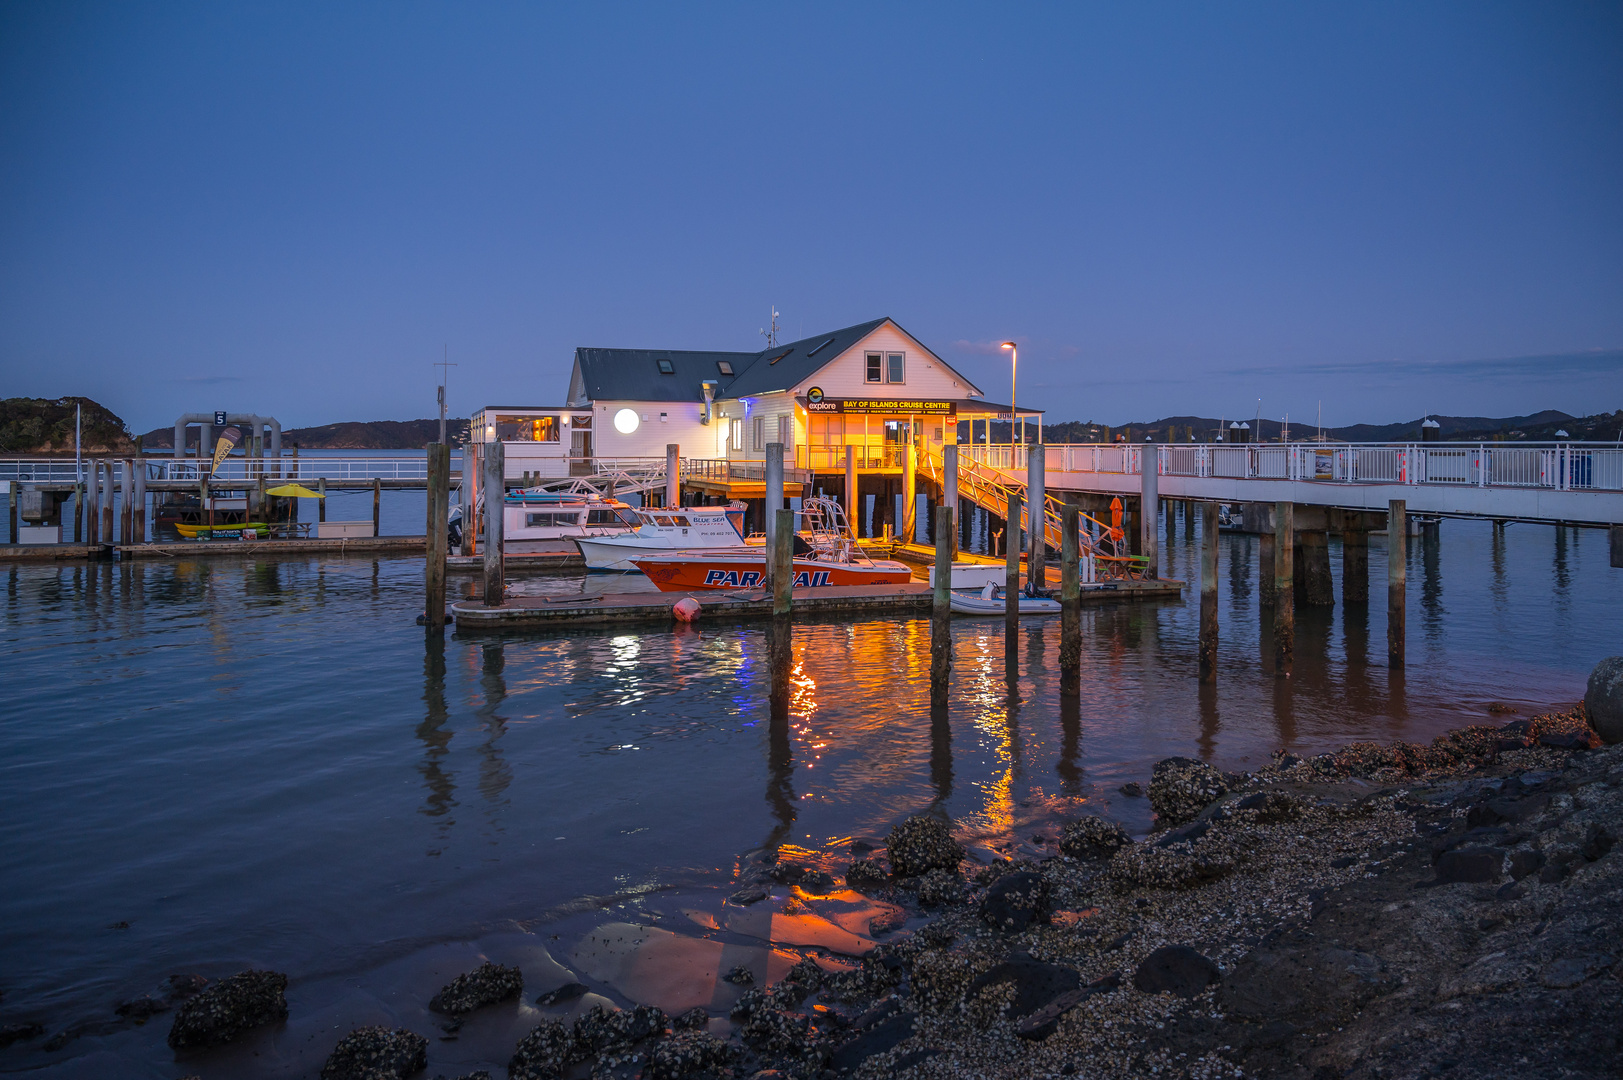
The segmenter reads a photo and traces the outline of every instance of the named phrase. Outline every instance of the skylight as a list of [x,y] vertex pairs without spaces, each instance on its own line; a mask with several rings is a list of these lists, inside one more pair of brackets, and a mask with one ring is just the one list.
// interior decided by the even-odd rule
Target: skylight
[[658,359],[656,362],[660,373],[669,375],[674,373],[674,363],[669,359]]
[[791,348],[772,358],[769,362],[769,366],[774,365],[794,350]]
[[717,361],[717,366],[720,374],[731,377],[734,373],[731,363],[728,361]]
[[830,337],[819,344],[808,353],[808,357],[813,356],[823,348],[832,343],[835,339],[834,337]]

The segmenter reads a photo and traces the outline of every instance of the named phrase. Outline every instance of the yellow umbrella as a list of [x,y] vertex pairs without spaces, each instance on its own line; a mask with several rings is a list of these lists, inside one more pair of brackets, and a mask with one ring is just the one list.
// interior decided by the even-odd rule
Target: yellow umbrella
[[266,495],[281,497],[317,498],[326,498],[324,495],[295,483],[267,489]]

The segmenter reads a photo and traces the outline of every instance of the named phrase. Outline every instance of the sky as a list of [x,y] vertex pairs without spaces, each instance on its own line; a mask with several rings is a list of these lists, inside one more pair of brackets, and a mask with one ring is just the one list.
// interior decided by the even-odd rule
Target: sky
[[1060,420],[1119,423],[1182,414],[1384,423],[1431,413],[1501,416],[1554,408],[1581,415],[1623,407],[1623,4],[1569,3],[903,4],[49,3],[0,1],[0,397],[89,395],[141,431],[216,408],[276,416],[284,426],[432,416],[442,355],[454,416],[491,404],[562,404],[576,346],[758,350],[773,305],[787,340],[887,315],[1002,402],[1009,391],[1005,338],[1021,342],[1019,397]]

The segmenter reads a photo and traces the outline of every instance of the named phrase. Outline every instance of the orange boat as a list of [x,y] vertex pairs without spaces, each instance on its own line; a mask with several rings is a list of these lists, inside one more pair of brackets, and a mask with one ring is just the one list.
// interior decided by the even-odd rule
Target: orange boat
[[[765,556],[761,550],[716,549],[687,551],[636,558],[631,561],[662,591],[681,592],[714,589],[752,589],[765,587]],[[887,560],[825,561],[819,558],[806,557],[793,559],[793,589],[855,585],[891,585],[909,582],[912,574],[905,564]]]
[[[900,562],[870,559],[858,549],[845,522],[842,507],[832,499],[817,497],[806,500],[800,515],[805,527],[795,535],[792,585],[795,589],[858,585],[898,585],[912,580],[910,568]],[[680,592],[704,590],[765,588],[766,552],[763,548],[732,547],[690,550],[631,558],[631,562],[663,591]]]

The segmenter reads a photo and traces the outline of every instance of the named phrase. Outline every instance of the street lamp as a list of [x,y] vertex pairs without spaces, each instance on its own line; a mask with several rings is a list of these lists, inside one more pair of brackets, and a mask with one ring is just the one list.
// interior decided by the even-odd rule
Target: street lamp
[[1018,358],[1016,342],[1011,341],[1003,342],[1000,348],[1011,351],[1011,456],[1010,465],[1011,471],[1017,467],[1015,448],[1016,391],[1017,383],[1017,366]]

